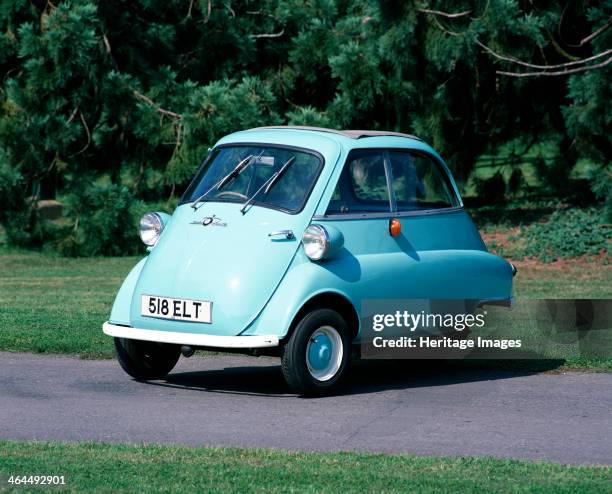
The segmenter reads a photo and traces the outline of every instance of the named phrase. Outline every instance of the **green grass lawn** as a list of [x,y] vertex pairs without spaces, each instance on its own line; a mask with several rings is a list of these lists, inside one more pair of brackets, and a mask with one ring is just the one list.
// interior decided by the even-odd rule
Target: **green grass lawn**
[[[62,258],[28,252],[5,252],[0,254],[0,350],[77,354],[87,358],[110,358],[113,354],[111,339],[102,333],[101,325],[108,317],[114,297],[122,281],[138,258]],[[515,296],[519,298],[612,298],[612,267],[594,263],[579,263],[545,264],[527,262],[518,264],[519,273],[515,280]],[[573,368],[611,369],[611,362],[584,362],[577,360],[567,364]]]
[[0,349],[14,351],[45,352],[79,354],[85,357],[109,357],[113,354],[111,339],[102,333],[101,325],[108,318],[114,298],[124,278],[139,259],[135,258],[59,258],[36,253],[17,252],[0,254]]
[[[342,453],[304,453],[256,449],[216,448],[190,448],[173,446],[37,443],[23,443],[0,441],[0,490],[8,487],[7,480],[10,475],[65,475],[66,489],[74,491],[93,490],[97,492],[328,492],[482,492],[514,493],[527,492],[550,493],[608,493],[612,480],[612,468],[603,466],[569,466],[550,463],[478,458],[440,458],[397,455]],[[15,492],[41,491],[41,487],[17,486]]]

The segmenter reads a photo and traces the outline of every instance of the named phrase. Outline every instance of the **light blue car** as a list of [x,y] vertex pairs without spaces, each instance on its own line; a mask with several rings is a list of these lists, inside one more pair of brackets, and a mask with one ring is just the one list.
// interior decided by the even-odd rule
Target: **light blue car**
[[360,341],[361,301],[368,299],[453,299],[503,303],[511,301],[514,266],[489,252],[465,209],[450,172],[439,155],[431,147],[416,137],[392,132],[368,131],[345,131],[305,127],[263,127],[235,133],[221,139],[210,152],[172,215],[148,212],[140,221],[140,234],[150,253],[131,270],[119,291],[103,332],[114,337],[119,363],[128,374],[139,380],[160,379],[173,369],[181,353],[187,357],[199,348],[281,356],[283,374],[292,389],[303,395],[320,395],[333,391],[346,373],[352,346]]

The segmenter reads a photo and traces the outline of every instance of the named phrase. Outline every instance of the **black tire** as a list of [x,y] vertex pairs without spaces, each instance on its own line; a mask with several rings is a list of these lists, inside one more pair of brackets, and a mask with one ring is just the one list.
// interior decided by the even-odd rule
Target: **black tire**
[[[303,396],[319,396],[331,394],[336,391],[346,374],[351,351],[350,340],[350,331],[344,319],[335,311],[324,308],[317,308],[309,312],[300,320],[288,341],[282,348],[281,359],[283,376],[293,391]],[[314,377],[308,367],[307,358],[308,343],[315,332],[326,327],[331,327],[337,332],[342,343],[342,354],[339,367],[332,377],[321,380]]]
[[176,345],[145,341],[120,338],[114,338],[114,342],[117,354],[117,359],[125,372],[137,380],[143,381],[163,378],[174,368],[180,356],[180,346]]

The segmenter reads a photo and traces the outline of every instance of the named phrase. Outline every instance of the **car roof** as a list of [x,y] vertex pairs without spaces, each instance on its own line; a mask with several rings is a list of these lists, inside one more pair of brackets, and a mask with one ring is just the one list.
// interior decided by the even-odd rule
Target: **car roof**
[[333,153],[328,146],[333,143],[346,151],[359,149],[392,148],[407,148],[425,152],[433,155],[442,161],[442,159],[435,150],[420,138],[405,133],[375,130],[339,130],[320,127],[302,126],[282,126],[264,126],[236,132],[228,135],[219,140],[216,145],[227,145],[239,143],[265,143],[292,146],[298,145],[306,149],[314,150],[324,154],[324,148]]
[[318,132],[329,133],[346,137],[352,139],[361,139],[371,137],[382,137],[386,136],[401,137],[422,141],[422,139],[413,135],[398,132],[375,130],[344,130],[310,126],[288,126],[266,126],[249,129],[250,131],[263,130],[298,130],[312,132]]

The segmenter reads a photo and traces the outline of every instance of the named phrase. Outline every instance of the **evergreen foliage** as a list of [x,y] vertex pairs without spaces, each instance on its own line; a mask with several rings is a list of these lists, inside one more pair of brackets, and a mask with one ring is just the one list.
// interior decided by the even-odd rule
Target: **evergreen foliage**
[[[557,159],[551,175],[567,178],[580,158],[591,161],[594,192],[610,205],[612,64],[595,69],[591,66],[608,60],[605,55],[590,62],[579,62],[612,48],[612,1],[442,0],[284,0],[241,1],[191,0],[71,0],[19,2],[0,0],[0,198],[0,219],[12,244],[35,246],[51,242],[62,252],[77,255],[126,253],[135,250],[134,226],[144,202],[173,205],[208,150],[220,136],[244,128],[274,124],[297,124],[394,130],[418,134],[442,152],[459,180],[466,181],[479,155],[494,153],[509,142],[519,143],[523,153],[542,140],[554,142]],[[57,197],[65,206],[63,220],[50,224],[41,220],[37,201]],[[497,72],[551,72],[556,64],[560,73],[582,66],[590,69],[568,74],[516,77]],[[544,69],[521,65],[504,57],[517,59]]]

